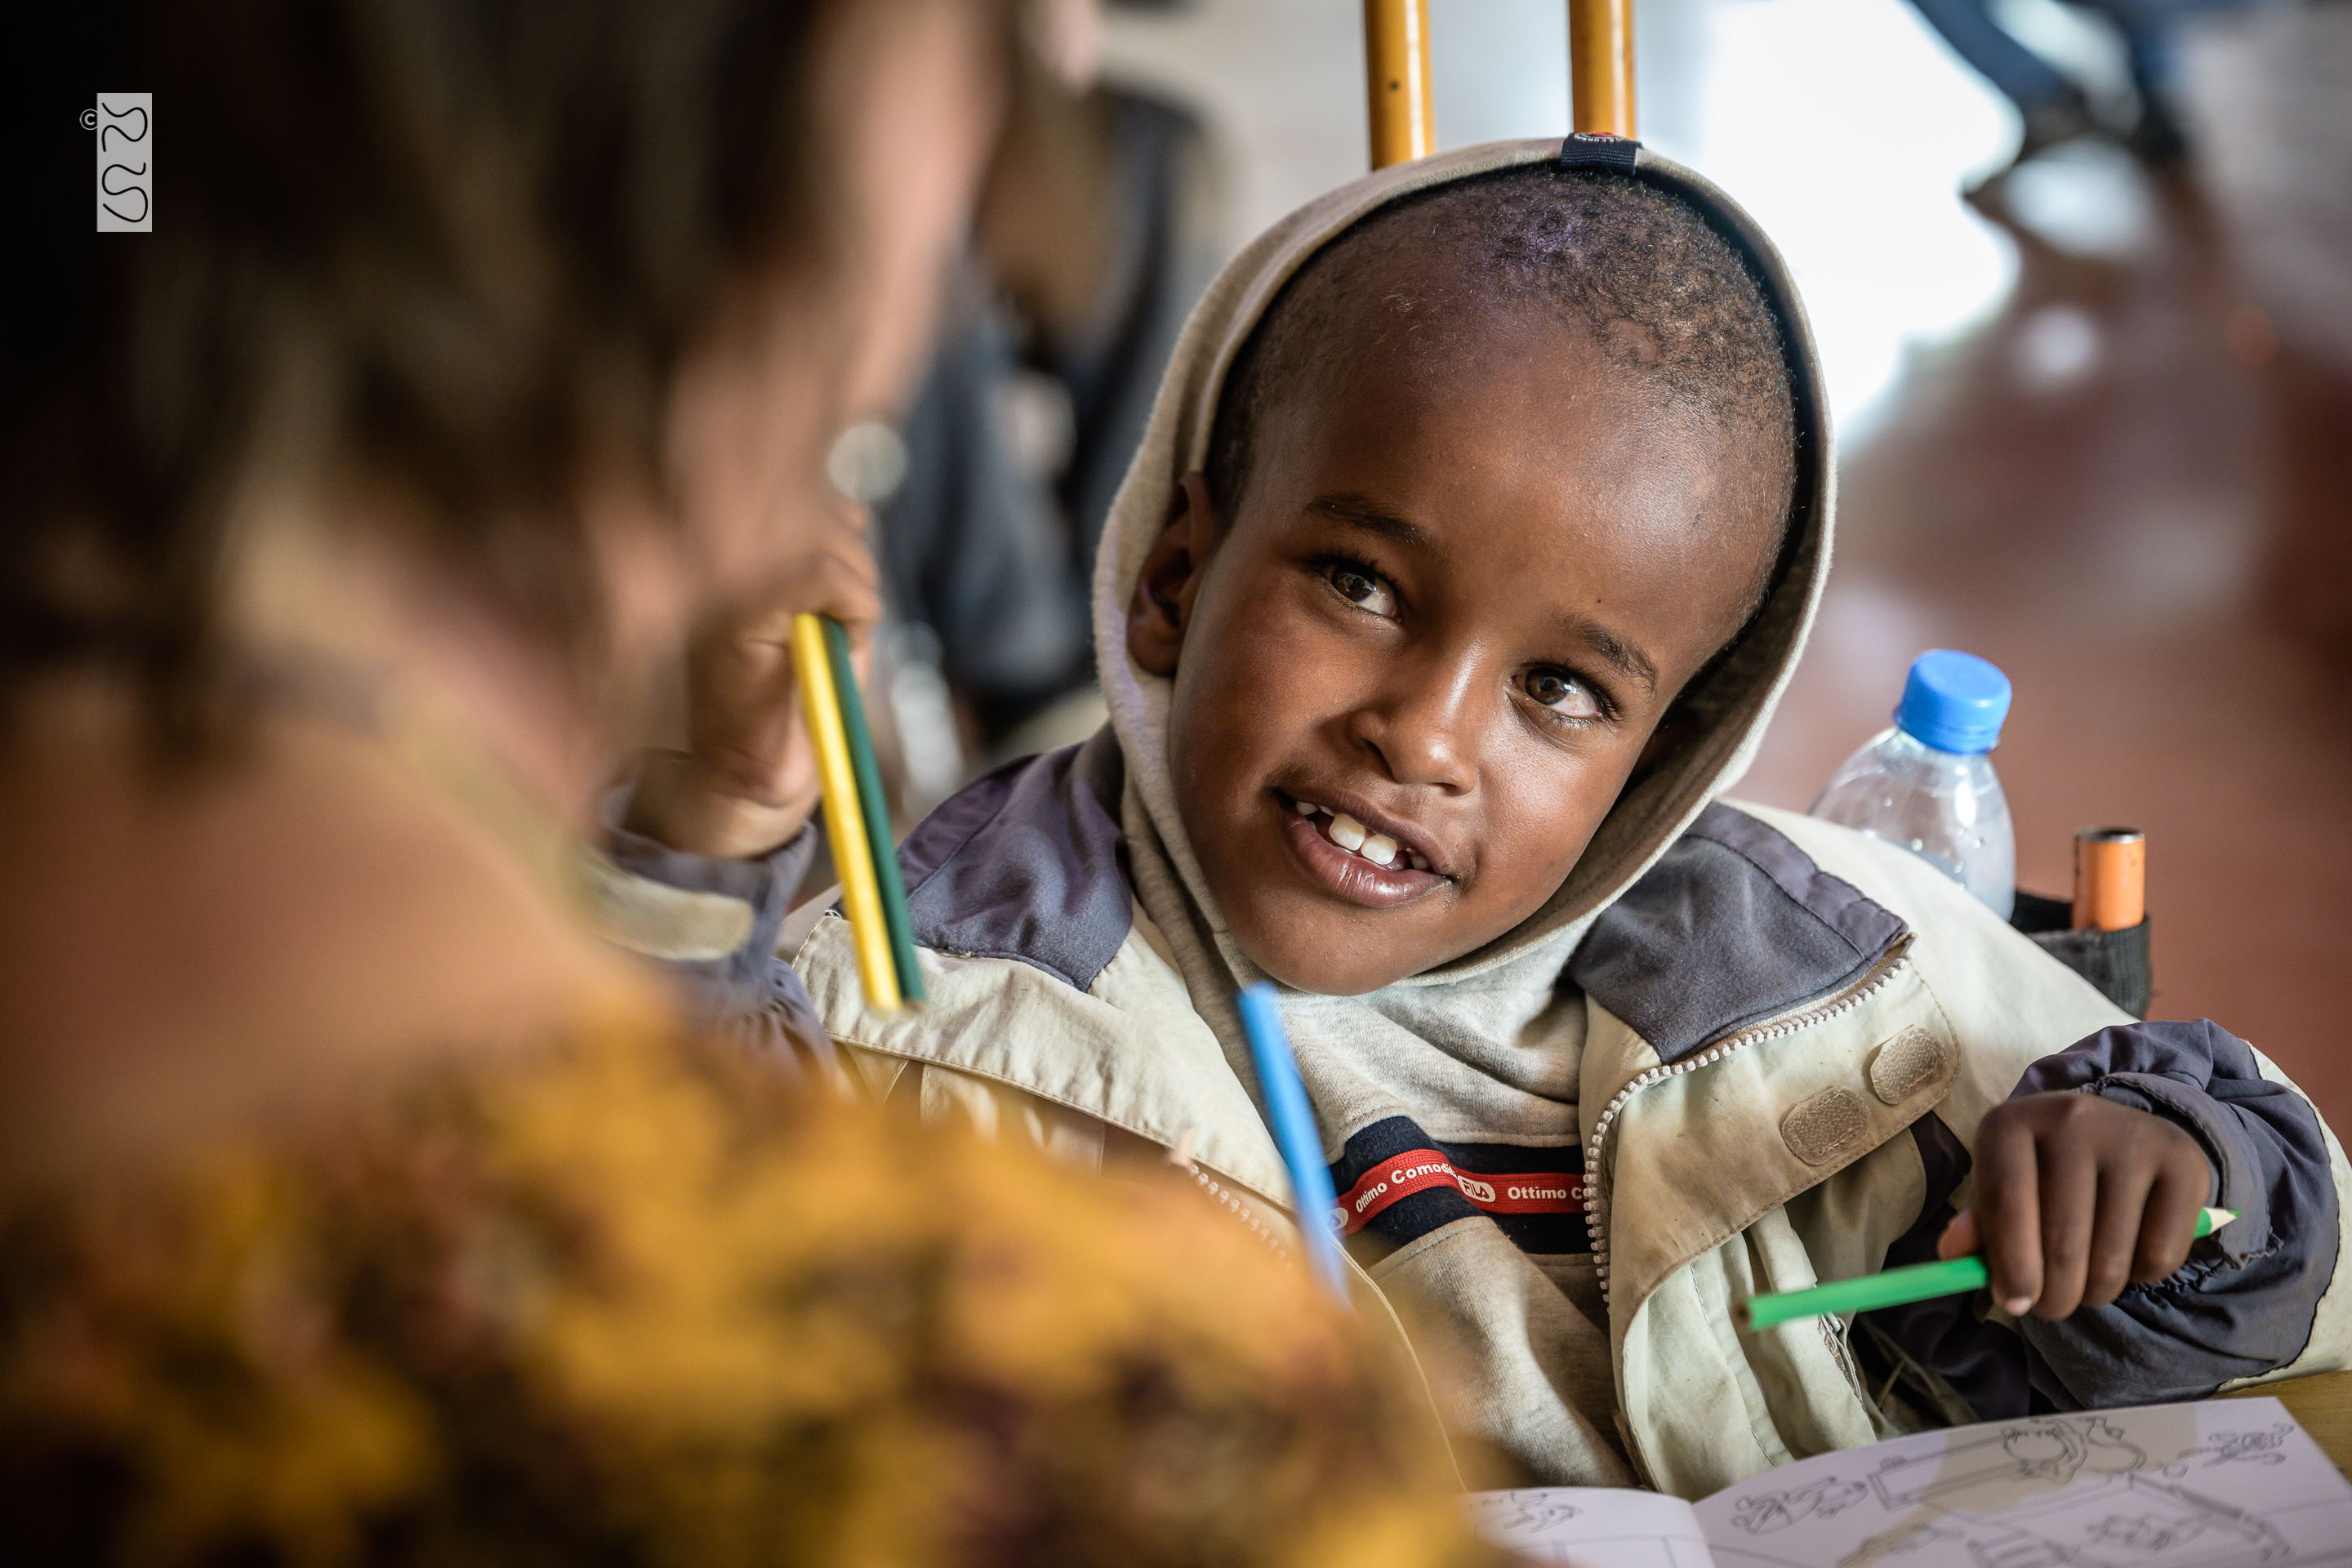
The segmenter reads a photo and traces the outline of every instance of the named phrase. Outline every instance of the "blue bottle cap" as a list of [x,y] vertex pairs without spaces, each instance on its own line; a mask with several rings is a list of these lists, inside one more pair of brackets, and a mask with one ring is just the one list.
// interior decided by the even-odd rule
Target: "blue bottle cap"
[[1923,744],[1939,751],[1962,754],[1980,753],[1994,749],[2011,703],[2011,684],[2000,668],[1981,658],[1957,650],[1933,649],[1920,655],[1911,666],[1902,699],[1894,717],[1897,726]]

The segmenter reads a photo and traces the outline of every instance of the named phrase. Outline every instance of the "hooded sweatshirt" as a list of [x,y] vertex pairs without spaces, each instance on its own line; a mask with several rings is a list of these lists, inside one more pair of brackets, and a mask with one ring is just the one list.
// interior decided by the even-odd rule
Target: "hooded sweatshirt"
[[[1177,813],[1167,744],[1171,684],[1126,653],[1126,607],[1180,478],[1202,468],[1225,372],[1282,286],[1330,240],[1402,195],[1501,168],[1548,162],[1629,174],[1687,202],[1745,258],[1779,321],[1795,405],[1797,479],[1789,542],[1762,607],[1739,642],[1682,700],[1694,721],[1619,799],[1562,887],[1535,915],[1474,953],[1361,996],[1285,994],[1284,1006],[1370,1310],[1396,1310],[1452,1420],[1493,1446],[1518,1478],[1569,1485],[1643,1482],[1695,1496],[1796,1457],[1922,1422],[2203,1394],[2229,1383],[2339,1364],[2352,1343],[2352,1292],[2331,1291],[2341,1256],[2343,1154],[2300,1093],[2250,1047],[2209,1025],[2138,1025],[1921,861],[1833,826],[1718,802],[1745,769],[1801,653],[1830,564],[1833,475],[1817,363],[1800,301],[1775,251],[1745,214],[1705,180],[1624,141],[1584,136],[1478,146],[1383,171],[1303,206],[1237,256],[1195,309],[1102,539],[1094,591],[1095,637],[1110,725],[1086,746],[999,770],[940,807],[900,850],[931,1005],[888,1018],[865,1010],[844,921],[820,919],[795,957],[810,1009],[772,951],[790,866],[708,868],[616,837],[612,886],[639,946],[680,963],[775,1037],[834,1038],[877,1092],[1032,1138],[1082,1161],[1181,1144],[1225,1204],[1277,1228],[1288,1185],[1265,1128],[1233,997],[1262,973],[1229,934]],[[2169,1117],[2197,1135],[2214,1164],[2216,1201],[2260,1214],[2208,1239],[2181,1276],[2053,1326],[1948,1302],[1740,1336],[1728,1313],[1737,1298],[1923,1257],[1966,1192],[1969,1143],[1984,1111],[2009,1095],[2081,1088]]]
[[[1541,1448],[1548,1475],[1582,1484],[1625,1484],[1633,1479],[1618,1447],[1603,1310],[1580,1211],[1582,1132],[1577,1092],[1586,1010],[1562,972],[1595,917],[1676,840],[1715,793],[1739,776],[1795,660],[1827,566],[1831,471],[1815,356],[1800,307],[1766,241],[1709,186],[1654,161],[1648,180],[1686,199],[1750,258],[1786,340],[1799,451],[1790,557],[1738,649],[1688,701],[1704,721],[1613,806],[1567,883],[1536,914],[1476,952],[1364,995],[1286,994],[1284,1015],[1341,1194],[1356,1194],[1343,1225],[1368,1234],[1358,1253],[1388,1251],[1387,1273],[1412,1275],[1418,1309],[1444,1319],[1471,1354],[1454,1354],[1482,1426],[1515,1428],[1514,1448]],[[1163,386],[1159,414],[1103,539],[1095,587],[1095,632],[1106,699],[1128,775],[1121,810],[1134,889],[1238,1075],[1250,1079],[1247,1047],[1230,998],[1265,976],[1229,935],[1177,812],[1167,745],[1172,680],[1143,671],[1126,652],[1126,618],[1144,558],[1163,528],[1174,480],[1203,467],[1225,373],[1280,289],[1322,248],[1389,202],[1490,170],[1563,160],[1560,142],[1497,143],[1402,166],[1340,189],[1277,224],[1234,262],[1197,312]],[[1549,1201],[1501,1198],[1508,1215],[1419,1247],[1461,1205],[1376,1188],[1385,1173],[1418,1152],[1418,1180],[1442,1179],[1441,1164],[1481,1181],[1517,1174],[1561,1195]],[[1634,148],[1613,138],[1576,138],[1566,151],[1595,172],[1624,172]]]

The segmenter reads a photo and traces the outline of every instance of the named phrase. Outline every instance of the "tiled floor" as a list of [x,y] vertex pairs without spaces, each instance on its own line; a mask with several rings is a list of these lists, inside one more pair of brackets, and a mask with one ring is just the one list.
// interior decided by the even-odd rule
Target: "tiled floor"
[[[2013,133],[2005,110],[1943,54],[1899,0],[1642,0],[1638,38],[1645,140],[1715,177],[1756,211],[1790,255],[1821,336],[1844,443],[1841,563],[1821,631],[1744,794],[1801,806],[1843,754],[1884,723],[1909,657],[1927,646],[1963,646],[2005,666],[2020,695],[1999,762],[2018,816],[2021,881],[2063,892],[2075,826],[2126,821],[2149,832],[2159,1016],[2210,1016],[2253,1039],[2302,1079],[2338,1127],[2352,1129],[2352,1047],[2335,985],[2352,977],[2352,5],[2282,5],[2201,28],[2191,47],[2196,111],[2210,150],[2200,187],[2156,188],[2117,156],[2070,155],[2014,185],[2008,211],[1972,213],[1955,195],[1963,179],[2000,159]],[[1119,20],[1113,58],[1207,103],[1234,163],[1236,239],[1364,164],[1356,0],[1204,0],[1181,15]],[[1433,0],[1442,142],[1557,132],[1565,109],[1558,0]],[[2043,0],[2037,25],[2098,70],[2099,43]]]
[[[2085,262],[2027,243],[2016,296],[1987,328],[1910,370],[1884,427],[1845,458],[1839,573],[1818,635],[1746,792],[1776,804],[1803,805],[1838,753],[1883,722],[1908,655],[1925,646],[1963,646],[2001,663],[2018,685],[2018,704],[1997,759],[2017,816],[2022,883],[2063,892],[2074,826],[2124,821],[2148,831],[2159,1016],[2214,1016],[2281,1059],[2343,1126],[2352,1126],[2352,1045],[2336,1019],[2352,934],[2352,693],[2310,621],[2343,611],[2352,382],[2292,350],[2250,366],[2270,344],[2202,207],[2186,199],[2163,212],[2159,244],[2132,263]],[[2332,530],[2333,580],[2319,576],[2318,539],[2298,542],[2286,525],[2298,504]]]
[[1760,799],[1802,805],[1833,756],[1880,721],[1907,652],[1934,643],[1964,646],[2001,662],[2018,684],[2019,707],[1998,760],[2018,816],[2021,881],[2063,891],[2074,826],[2119,820],[2148,831],[2159,1016],[2212,1016],[2266,1049],[2305,1085],[2338,1128],[2352,1128],[2352,1035],[2340,1021],[2352,950],[2352,8],[2338,5],[2266,16],[2211,37],[2196,58],[2196,105],[2212,152],[2200,186],[2153,190],[2126,164],[2086,157],[2052,170],[2038,201],[2058,215],[2105,206],[2133,214],[2097,245],[2053,222],[2007,226],[2020,260],[2016,287],[1993,320],[1907,365],[1877,429],[1845,455],[1841,567],[1822,627],[1748,788]]

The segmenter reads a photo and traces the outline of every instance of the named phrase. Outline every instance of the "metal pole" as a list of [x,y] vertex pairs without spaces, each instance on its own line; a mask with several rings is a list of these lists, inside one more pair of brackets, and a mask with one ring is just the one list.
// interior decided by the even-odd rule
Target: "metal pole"
[[1612,134],[1631,139],[1636,134],[1632,0],[1568,0],[1568,20],[1573,129],[1579,132]]
[[1427,0],[1364,0],[1364,32],[1372,168],[1377,169],[1429,155],[1436,147],[1429,58]]

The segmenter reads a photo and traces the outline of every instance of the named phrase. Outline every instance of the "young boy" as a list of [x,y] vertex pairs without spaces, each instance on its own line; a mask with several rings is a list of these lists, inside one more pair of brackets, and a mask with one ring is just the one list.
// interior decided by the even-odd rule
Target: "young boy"
[[[2234,1381],[2343,1364],[2352,1321],[2337,1276],[2344,1159],[2305,1100],[2250,1047],[2210,1024],[2136,1024],[1920,859],[1835,826],[1713,800],[1739,775],[1797,657],[1829,563],[1831,461],[1815,362],[1792,287],[1753,223],[1705,182],[1624,142],[1476,147],[1379,174],[1307,206],[1238,258],[1196,310],[1103,542],[1095,614],[1111,726],[1083,747],[1006,767],[942,805],[901,850],[931,1004],[891,1017],[864,1010],[845,923],[821,920],[794,961],[818,1022],[878,1092],[1096,1161],[1182,1147],[1230,1201],[1262,1220],[1286,1200],[1231,998],[1261,975],[1279,981],[1369,1310],[1393,1301],[1454,1415],[1535,1480],[1708,1491],[1798,1456],[1916,1424],[2202,1395]],[[769,953],[801,850],[719,866],[665,852],[666,823],[714,809],[683,786],[645,802],[614,855],[675,902],[729,894],[755,907],[706,943],[657,943],[751,1009],[788,1021],[800,992]],[[1990,1296],[1740,1334],[1730,1315],[1738,1298],[1934,1256],[1986,1251]],[[705,681],[713,745],[752,778],[776,752],[759,702]],[[2210,1201],[2242,1217],[2192,1247],[2194,1215]]]

